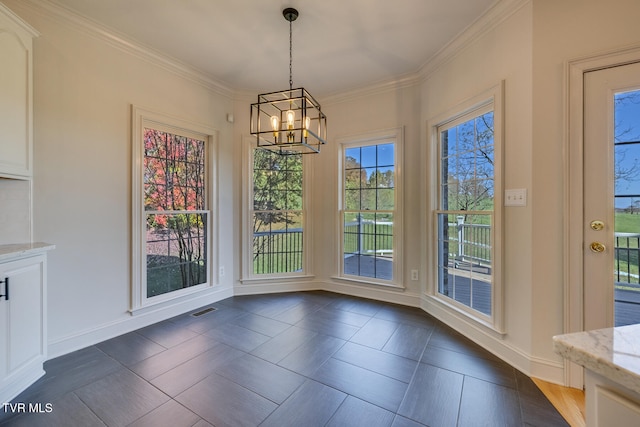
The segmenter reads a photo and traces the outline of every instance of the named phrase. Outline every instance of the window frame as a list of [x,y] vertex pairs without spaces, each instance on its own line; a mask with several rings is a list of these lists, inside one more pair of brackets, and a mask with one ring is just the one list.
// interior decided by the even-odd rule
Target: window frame
[[311,267],[311,229],[308,221],[310,185],[309,181],[310,171],[309,155],[302,155],[302,207],[301,211],[302,219],[303,237],[302,270],[283,273],[273,273],[257,274],[253,272],[253,224],[254,202],[253,181],[254,151],[260,148],[255,145],[255,138],[246,137],[242,140],[244,144],[243,177],[243,210],[244,226],[242,232],[242,252],[243,256],[241,284],[253,284],[270,283],[275,284],[311,278],[315,277],[310,273]]
[[[132,230],[131,293],[130,314],[135,315],[175,303],[176,299],[182,299],[194,294],[208,290],[218,284],[217,267],[217,238],[218,234],[215,155],[216,153],[218,132],[210,127],[132,105],[132,134],[131,138],[132,160],[131,224]],[[146,239],[146,216],[149,212],[144,208],[144,128],[149,128],[197,139],[205,142],[205,210],[187,211],[191,213],[207,213],[206,231],[207,279],[204,283],[150,297],[147,296]]]
[[[342,281],[404,289],[403,272],[403,198],[403,181],[402,166],[404,159],[403,151],[404,139],[404,127],[398,127],[338,139],[338,200],[337,207],[338,241],[337,260],[338,272],[333,278]],[[388,280],[366,276],[344,274],[344,234],[345,198],[344,169],[345,151],[350,148],[380,145],[394,143],[394,207],[392,215],[394,219],[392,243],[393,247],[392,272],[392,279]],[[371,213],[375,213],[379,210],[370,210]],[[380,210],[385,212],[389,210]]]
[[[426,290],[426,297],[452,313],[461,315],[502,335],[506,334],[504,320],[503,246],[503,200],[504,188],[503,184],[504,114],[504,80],[481,94],[461,103],[447,112],[427,121],[427,126],[429,137],[428,164],[431,169],[427,174],[427,188],[436,189],[431,194],[427,223],[429,247],[427,255],[430,271],[428,275],[429,279]],[[491,315],[487,315],[439,292],[439,273],[438,269],[439,247],[438,215],[449,212],[456,213],[455,209],[447,211],[440,209],[441,194],[443,187],[441,182],[442,172],[441,145],[440,136],[442,131],[480,116],[493,110],[494,122],[494,177],[493,181],[494,193],[491,234],[492,250]],[[491,211],[472,211],[485,215]]]

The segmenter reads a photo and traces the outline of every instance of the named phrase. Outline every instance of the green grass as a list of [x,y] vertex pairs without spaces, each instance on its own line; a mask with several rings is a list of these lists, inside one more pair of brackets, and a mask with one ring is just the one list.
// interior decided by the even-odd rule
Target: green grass
[[636,233],[640,233],[640,214],[636,214],[624,213],[617,212],[615,215],[615,232]]
[[253,274],[266,274],[285,273],[299,271],[303,268],[302,262],[303,240],[302,232],[292,232],[290,233],[279,233],[265,234],[258,236],[254,236],[253,259]]

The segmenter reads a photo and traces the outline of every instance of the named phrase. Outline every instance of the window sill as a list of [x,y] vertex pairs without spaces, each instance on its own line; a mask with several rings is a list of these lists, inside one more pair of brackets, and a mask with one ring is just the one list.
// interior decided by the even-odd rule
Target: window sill
[[430,294],[424,294],[426,299],[435,305],[448,312],[461,320],[469,322],[480,327],[500,339],[504,339],[508,333],[504,330],[498,329],[493,323],[491,318],[487,318],[476,315],[472,312],[472,309],[465,308],[467,307],[449,300],[448,298]]
[[130,316],[136,316],[165,309],[173,306],[187,302],[194,299],[199,298],[216,291],[219,287],[206,284],[203,284],[193,287],[161,295],[153,299],[147,300],[146,304],[129,309]]
[[405,286],[400,284],[389,282],[383,282],[371,280],[362,279],[353,277],[337,276],[331,276],[331,279],[335,281],[342,282],[353,283],[362,285],[366,285],[380,287],[384,287],[392,289],[401,290],[406,290]]
[[315,279],[315,275],[297,275],[293,276],[279,276],[257,277],[246,278],[240,280],[240,283],[245,284],[265,284],[278,283],[278,284],[290,282],[309,281]]

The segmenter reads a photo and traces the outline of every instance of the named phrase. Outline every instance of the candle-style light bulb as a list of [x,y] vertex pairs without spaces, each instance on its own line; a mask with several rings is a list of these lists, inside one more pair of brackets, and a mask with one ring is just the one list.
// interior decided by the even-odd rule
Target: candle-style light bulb
[[308,130],[310,127],[311,122],[311,118],[308,116],[306,116],[304,122],[304,129],[303,133],[305,138],[309,137],[308,136]]
[[278,117],[274,115],[275,116],[271,116],[270,121],[274,136],[277,139],[279,129],[280,121]]
[[293,110],[289,110],[286,112],[286,116],[288,129],[292,129],[294,128],[295,120],[295,113]]

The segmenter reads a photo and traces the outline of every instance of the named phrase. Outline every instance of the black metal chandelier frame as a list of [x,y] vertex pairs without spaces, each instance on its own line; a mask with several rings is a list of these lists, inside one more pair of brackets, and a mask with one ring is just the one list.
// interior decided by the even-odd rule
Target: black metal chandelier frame
[[321,110],[321,104],[302,87],[293,89],[292,66],[292,23],[300,15],[295,8],[287,8],[283,10],[283,15],[289,23],[289,89],[285,90],[261,94],[258,95],[258,102],[251,104],[251,134],[256,136],[257,146],[283,155],[320,153],[320,147],[326,143],[327,118]]

